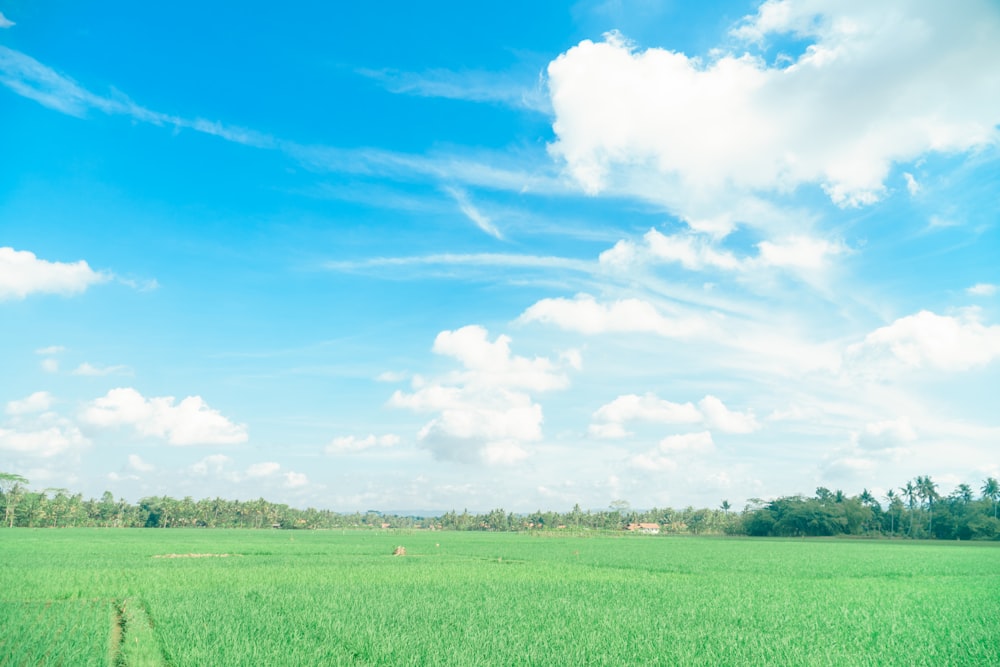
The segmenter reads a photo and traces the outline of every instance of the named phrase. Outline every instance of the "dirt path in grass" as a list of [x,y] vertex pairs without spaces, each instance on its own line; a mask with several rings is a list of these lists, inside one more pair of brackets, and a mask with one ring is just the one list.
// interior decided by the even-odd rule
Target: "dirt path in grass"
[[111,640],[112,644],[111,649],[114,667],[166,667],[168,663],[157,642],[151,621],[142,603],[134,599],[128,598],[115,602],[114,607]]

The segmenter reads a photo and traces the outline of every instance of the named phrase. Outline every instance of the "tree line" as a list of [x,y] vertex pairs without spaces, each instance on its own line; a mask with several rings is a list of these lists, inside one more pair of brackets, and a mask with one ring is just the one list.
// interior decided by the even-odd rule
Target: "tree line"
[[797,537],[846,535],[924,539],[1000,540],[1000,482],[989,476],[976,491],[969,484],[961,484],[950,494],[942,497],[930,476],[920,476],[878,498],[866,489],[855,497],[819,486],[813,496],[795,495],[769,500],[751,499],[741,511],[735,511],[726,499],[717,508],[658,509],[636,510],[620,499],[603,510],[583,510],[576,504],[570,512],[542,511],[515,514],[498,508],[485,513],[449,511],[434,517],[406,516],[375,511],[344,513],[312,508],[299,509],[260,498],[255,500],[198,499],[151,496],[132,503],[106,492],[98,499],[86,499],[63,488],[30,489],[28,480],[19,475],[0,472],[0,513],[5,527],[129,527],[168,528],[175,527],[316,529],[353,528],[505,531],[626,530],[640,523],[656,524],[662,533]]

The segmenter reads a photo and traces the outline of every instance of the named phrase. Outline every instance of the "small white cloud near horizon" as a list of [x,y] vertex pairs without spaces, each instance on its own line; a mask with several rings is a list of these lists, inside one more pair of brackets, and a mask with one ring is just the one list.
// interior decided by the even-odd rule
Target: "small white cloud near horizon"
[[92,426],[103,428],[130,426],[143,436],[160,438],[172,445],[182,446],[204,444],[233,444],[246,442],[248,438],[246,425],[235,424],[207,405],[200,396],[190,396],[175,404],[175,397],[155,397],[147,399],[133,388],[117,388],[109,391],[107,395],[90,402],[81,414],[81,420]]
[[52,262],[38,258],[34,253],[27,251],[17,251],[10,247],[0,247],[0,301],[7,299],[23,299],[32,294],[44,293],[68,296],[82,293],[90,286],[109,281],[112,275],[92,270],[86,261],[82,260],[72,263]]
[[7,414],[13,416],[43,412],[49,409],[54,404],[54,398],[48,391],[38,391],[22,399],[8,402],[5,410]]
[[63,419],[43,419],[28,430],[10,429],[0,428],[0,451],[12,454],[37,457],[49,459],[85,448],[91,443],[75,425]]
[[130,454],[128,457],[128,468],[137,472],[150,472],[156,470],[155,466],[146,462],[138,454]]
[[993,296],[997,293],[998,285],[987,283],[979,283],[966,289],[966,291],[969,295],[987,297]]
[[379,436],[371,434],[364,437],[357,437],[352,435],[335,437],[325,448],[325,453],[332,455],[355,453],[375,449],[385,449],[397,446],[401,441],[398,435],[392,434],[386,434]]
[[897,448],[916,440],[917,434],[909,419],[904,416],[894,420],[885,420],[866,424],[864,431],[856,435],[856,441],[859,447],[868,450],[887,450]]

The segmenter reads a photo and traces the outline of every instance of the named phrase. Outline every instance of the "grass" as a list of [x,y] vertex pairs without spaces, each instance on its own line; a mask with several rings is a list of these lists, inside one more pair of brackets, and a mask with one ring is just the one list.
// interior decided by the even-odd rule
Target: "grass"
[[[983,665],[1000,663],[1000,545],[831,540],[767,540],[615,536],[539,536],[522,534],[167,530],[14,530],[0,532],[0,665],[383,665]],[[166,554],[229,554],[225,557],[156,558]],[[391,556],[395,545],[405,545],[406,556]]]

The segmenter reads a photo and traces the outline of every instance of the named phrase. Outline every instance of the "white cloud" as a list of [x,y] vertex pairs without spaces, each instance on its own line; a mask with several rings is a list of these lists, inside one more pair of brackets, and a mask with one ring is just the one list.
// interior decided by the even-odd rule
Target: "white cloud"
[[11,429],[0,429],[0,450],[12,454],[16,454],[46,458],[50,458],[83,448],[89,444],[89,440],[83,436],[77,427],[63,420],[59,420],[50,426],[40,425],[33,430],[23,431]]
[[225,467],[232,463],[233,460],[229,457],[221,454],[216,454],[205,457],[191,466],[190,471],[197,475],[206,475],[210,472],[219,475]]
[[128,366],[122,365],[116,365],[100,367],[84,362],[71,372],[73,375],[98,377],[112,375],[131,375],[131,370]]
[[864,341],[850,346],[847,351],[848,358],[862,364],[869,363],[883,364],[893,362],[914,368],[927,368],[948,371],[961,371],[986,365],[1000,356],[1000,326],[986,326],[979,321],[977,311],[969,309],[956,317],[940,315],[927,311],[904,317],[867,335]]
[[758,263],[764,266],[770,266],[801,270],[820,270],[827,266],[829,258],[847,252],[846,248],[841,244],[822,239],[813,238],[802,236],[792,236],[776,242],[770,241],[763,241],[757,244],[759,251]]
[[729,410],[721,400],[708,394],[698,404],[704,416],[704,420],[707,426],[725,433],[745,434],[758,430],[760,427],[754,416],[752,410],[742,413]]
[[81,293],[92,285],[101,283],[111,279],[108,274],[93,271],[84,260],[73,263],[51,262],[37,258],[34,253],[27,251],[17,251],[10,247],[0,247],[0,300],[9,299],[22,299],[31,294],[40,293],[50,293],[66,295]]
[[857,443],[861,448],[871,450],[883,450],[897,448],[916,439],[917,435],[908,418],[901,417],[894,420],[887,420],[866,424],[864,431],[856,436]]
[[569,385],[569,380],[559,367],[548,359],[543,357],[528,358],[511,355],[510,348],[511,339],[505,335],[499,335],[494,343],[489,341],[487,332],[483,327],[472,325],[453,331],[443,331],[436,337],[433,348],[435,353],[455,358],[467,369],[456,377],[462,381],[479,386],[519,388],[540,391],[564,388]]
[[556,139],[549,149],[585,191],[636,193],[666,205],[696,228],[723,234],[737,222],[768,219],[752,211],[733,213],[735,205],[777,195],[811,183],[822,186],[832,201],[841,206],[867,205],[882,197],[891,165],[911,161],[930,151],[961,151],[996,142],[1000,110],[1000,71],[982,64],[1000,61],[1000,10],[990,0],[968,0],[959,11],[949,5],[930,1],[838,2],[779,0],[766,2],[733,33],[742,40],[766,42],[773,36],[791,34],[809,46],[790,63],[767,64],[760,56],[724,53],[707,61],[658,48],[637,50],[615,33],[598,43],[585,40],[550,63],[548,73]]
[[0,29],[9,28],[17,24],[5,17],[1,11],[0,14]]
[[497,239],[502,240],[503,235],[490,218],[478,209],[470,200],[466,192],[458,188],[450,187],[444,190],[451,195],[458,205],[462,213],[472,221],[482,231]]
[[150,472],[155,470],[155,466],[146,462],[139,456],[135,454],[128,455],[128,466],[129,468],[138,472]]
[[663,438],[655,449],[630,457],[629,462],[632,467],[651,472],[668,472],[676,470],[679,466],[678,459],[689,460],[692,455],[709,454],[714,451],[714,444],[710,431],[673,435]]
[[619,396],[611,402],[600,407],[594,414],[594,419],[600,422],[623,424],[632,421],[641,421],[664,424],[683,424],[698,423],[702,421],[702,413],[690,402],[680,404],[664,400],[651,393],[640,396],[633,394]]
[[661,399],[651,392],[641,396],[633,394],[623,395],[604,405],[595,412],[589,431],[592,436],[609,439],[619,439],[631,435],[624,427],[631,422],[674,425],[699,423],[708,428],[726,433],[743,434],[752,432],[760,428],[751,410],[743,413],[729,410],[721,400],[708,394],[696,406],[690,402],[681,404]]
[[903,175],[905,180],[908,193],[912,196],[916,196],[922,189],[919,183],[912,174],[908,172],[904,172]]
[[285,484],[288,488],[297,488],[305,486],[309,483],[307,475],[291,471],[284,474]]
[[41,361],[40,365],[43,371],[47,373],[53,374],[59,372],[59,361],[54,358],[46,358]]
[[714,451],[714,444],[711,433],[708,431],[701,432],[668,436],[661,440],[658,446],[660,451],[664,453],[680,454],[683,453],[708,453]]
[[983,297],[993,296],[997,291],[997,284],[979,283],[966,289],[967,293],[974,296],[985,296]]
[[652,333],[667,337],[689,338],[704,332],[710,327],[703,319],[693,317],[670,318],[663,315],[649,302],[633,298],[618,300],[607,304],[599,303],[592,295],[580,293],[574,299],[556,298],[542,299],[531,306],[517,319],[521,322],[538,322],[555,325],[563,329],[588,334],[621,333]]
[[33,393],[26,398],[9,402],[6,407],[6,413],[10,415],[19,415],[42,412],[46,411],[53,405],[54,399],[50,393],[45,391],[39,391]]
[[360,438],[352,435],[335,437],[325,448],[326,453],[332,455],[348,453],[354,453],[377,448],[390,448],[399,444],[401,440],[398,435],[388,434],[377,436],[370,433],[367,437]]
[[64,346],[56,345],[55,345],[42,348],[36,349],[35,353],[39,355],[49,356],[59,354],[65,352],[66,348]]
[[801,272],[816,271],[826,268],[831,257],[847,253],[847,249],[842,243],[803,235],[792,235],[758,243],[756,256],[738,257],[729,251],[719,249],[715,238],[707,234],[689,232],[667,235],[651,228],[644,236],[641,244],[626,239],[620,241],[610,249],[601,253],[599,260],[602,266],[619,270],[630,270],[636,265],[647,263],[675,263],[690,271],[703,271],[714,270],[742,273],[773,267]]
[[464,462],[513,463],[523,459],[529,454],[523,445],[542,439],[542,407],[532,400],[529,391],[541,392],[567,387],[568,380],[559,367],[547,358],[538,357],[531,359],[510,354],[510,338],[501,334],[494,342],[489,342],[486,330],[477,326],[469,326],[453,331],[443,331],[436,338],[433,349],[435,353],[456,358],[465,370],[450,373],[434,382],[415,379],[413,393],[396,391],[389,401],[389,405],[438,415],[419,430],[417,441],[437,458]]
[[245,474],[247,478],[253,479],[271,476],[279,472],[281,466],[276,462],[262,462],[253,464],[247,467]]
[[390,92],[410,95],[472,101],[501,103],[514,108],[546,113],[550,111],[548,101],[543,91],[539,76],[526,71],[522,73],[502,73],[472,70],[459,72],[437,69],[419,73],[384,69],[380,70],[360,69],[357,73],[380,82]]
[[147,399],[133,388],[118,388],[109,391],[107,395],[91,402],[80,416],[84,422],[99,427],[132,426],[140,435],[161,438],[174,445],[215,444],[241,443],[247,440],[247,431],[244,425],[235,424],[210,407],[198,396],[189,396],[176,405],[174,397],[155,397]]

